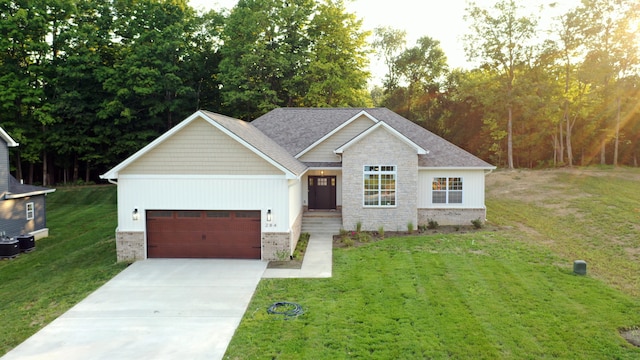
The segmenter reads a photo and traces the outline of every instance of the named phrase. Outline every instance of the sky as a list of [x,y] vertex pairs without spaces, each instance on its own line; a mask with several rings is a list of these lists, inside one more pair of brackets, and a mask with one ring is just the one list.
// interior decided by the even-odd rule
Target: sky
[[[469,32],[468,23],[463,20],[468,1],[463,0],[345,0],[347,10],[363,20],[363,30],[371,30],[379,26],[386,26],[407,32],[407,48],[415,45],[417,39],[423,36],[428,36],[439,41],[441,46],[447,57],[450,68],[469,68],[473,65],[467,61],[462,37]],[[562,13],[578,4],[580,0],[519,0],[520,3],[532,9],[549,3],[558,2],[554,10],[545,5],[545,10],[541,17],[541,23],[550,20],[553,16]],[[232,8],[238,0],[190,0],[190,5],[197,9],[211,9]],[[371,61],[371,71],[374,78],[383,78],[386,67],[374,57]],[[477,5],[484,8],[492,7],[496,0],[474,0]],[[522,15],[526,15],[530,13],[526,10]]]

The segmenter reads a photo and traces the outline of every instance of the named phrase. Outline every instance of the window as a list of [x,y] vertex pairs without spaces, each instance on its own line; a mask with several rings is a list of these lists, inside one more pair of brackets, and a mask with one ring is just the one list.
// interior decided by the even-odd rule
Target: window
[[448,178],[444,177],[437,177],[433,179],[432,188],[432,203],[447,203],[451,204],[456,203],[462,203],[462,195],[463,185],[462,178],[458,177],[452,177]]
[[30,220],[34,219],[35,215],[35,212],[34,203],[32,202],[26,204],[26,219],[29,220]]
[[395,166],[364,166],[364,173],[363,187],[364,191],[364,206],[396,206],[396,177],[397,175]]

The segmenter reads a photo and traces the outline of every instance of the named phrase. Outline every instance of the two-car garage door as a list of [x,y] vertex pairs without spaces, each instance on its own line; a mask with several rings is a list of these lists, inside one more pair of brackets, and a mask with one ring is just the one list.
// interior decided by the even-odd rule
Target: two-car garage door
[[246,211],[150,210],[146,212],[147,234],[147,257],[152,258],[234,258],[261,259],[261,211]]

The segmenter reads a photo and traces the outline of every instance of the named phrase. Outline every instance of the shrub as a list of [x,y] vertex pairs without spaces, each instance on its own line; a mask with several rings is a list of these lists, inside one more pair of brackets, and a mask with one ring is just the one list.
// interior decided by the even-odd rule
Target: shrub
[[480,218],[476,218],[478,219],[471,220],[472,225],[473,223],[474,228],[478,229],[482,228],[483,224],[482,220]]
[[428,222],[427,228],[430,229],[434,229],[438,228],[439,225],[438,222],[432,219],[429,219]]
[[378,229],[378,233],[381,238],[384,238],[384,227],[382,226],[381,225]]
[[411,221],[407,223],[407,229],[408,233],[413,233],[414,229],[414,225]]
[[364,232],[360,232],[362,233],[358,233],[357,238],[358,241],[361,242],[365,243],[370,241],[371,240],[371,236],[368,233]]
[[349,238],[343,238],[343,243],[348,247],[354,246],[355,242],[353,239]]
[[359,232],[357,233],[361,232],[362,228],[362,222],[360,221],[359,220],[356,224],[356,232]]

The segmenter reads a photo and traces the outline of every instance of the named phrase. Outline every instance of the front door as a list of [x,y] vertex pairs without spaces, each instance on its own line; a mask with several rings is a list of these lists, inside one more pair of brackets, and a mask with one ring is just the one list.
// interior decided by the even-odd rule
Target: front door
[[336,210],[336,176],[308,176],[308,193],[309,209],[324,210]]

